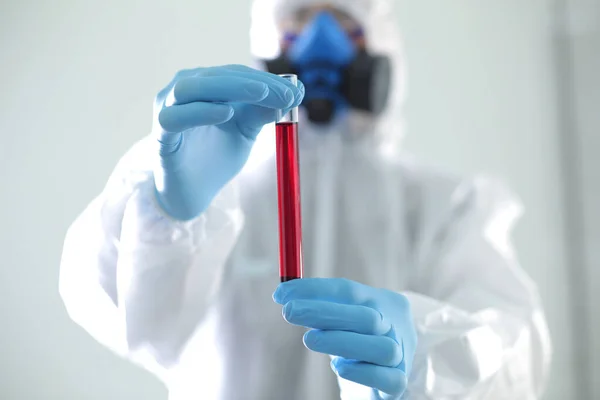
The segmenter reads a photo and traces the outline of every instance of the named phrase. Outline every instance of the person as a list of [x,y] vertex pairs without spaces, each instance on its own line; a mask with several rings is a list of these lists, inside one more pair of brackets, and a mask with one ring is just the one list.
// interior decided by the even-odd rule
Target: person
[[[101,343],[164,380],[172,400],[205,399],[538,399],[543,391],[551,354],[550,340],[537,289],[518,263],[509,235],[521,208],[510,190],[490,176],[461,177],[423,165],[401,150],[405,69],[390,0],[331,1],[254,0],[250,41],[260,68],[233,65],[183,70],[156,96],[153,131],[133,147],[119,163],[103,191],[76,220],[67,233],[61,265],[60,292],[71,318]],[[276,175],[268,133],[277,111],[300,105],[300,146],[305,278],[279,284]],[[296,87],[276,75],[280,72],[296,72],[303,83]]]

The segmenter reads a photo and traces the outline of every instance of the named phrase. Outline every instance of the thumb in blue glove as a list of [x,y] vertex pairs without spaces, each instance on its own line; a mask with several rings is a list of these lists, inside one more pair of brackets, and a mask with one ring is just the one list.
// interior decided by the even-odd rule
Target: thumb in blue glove
[[205,210],[216,195],[228,182],[240,172],[247,160],[256,137],[264,125],[275,121],[277,110],[298,106],[304,97],[304,86],[299,82],[297,87],[288,81],[276,75],[238,65],[183,70],[155,97],[153,133],[158,141],[157,152],[158,162],[153,170],[158,202],[167,213],[176,219],[187,220],[194,218]]
[[403,295],[391,291],[370,287],[350,280],[333,278],[334,279],[299,279],[280,284],[273,295],[275,302],[282,305],[284,318],[290,323],[312,329],[304,335],[304,344],[308,349],[337,357],[332,360],[332,368],[340,377],[372,388],[374,398],[399,399],[406,389],[416,347],[417,339],[409,302]]

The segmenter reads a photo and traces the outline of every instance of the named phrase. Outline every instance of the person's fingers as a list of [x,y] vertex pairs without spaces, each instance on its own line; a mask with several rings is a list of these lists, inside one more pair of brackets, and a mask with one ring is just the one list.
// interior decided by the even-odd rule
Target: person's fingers
[[258,70],[242,65],[226,65],[228,66],[219,67],[203,71],[204,76],[218,75],[223,74],[224,71],[234,72],[237,76],[260,81],[269,85],[284,85],[287,89],[291,90],[294,96],[294,102],[286,107],[289,108],[298,106],[304,96],[304,85],[299,80],[296,86],[290,81],[277,75],[264,71]]
[[[256,105],[240,103],[234,105],[235,117],[223,127],[222,128],[227,130],[232,129],[237,131],[248,138],[254,140],[258,134],[266,124],[276,122],[277,110],[263,105],[264,101]],[[283,110],[284,114],[294,107],[297,107],[303,100],[305,92],[304,85],[299,81],[299,93],[295,96],[293,104]]]
[[357,282],[345,279],[333,278],[307,278],[294,280],[283,283],[278,286],[273,296],[274,301],[282,305],[292,300],[298,299],[317,300],[321,300],[345,304],[351,304],[364,305],[372,303],[371,293],[373,289]]
[[296,93],[282,84],[276,82],[262,81],[248,77],[236,76],[241,73],[226,71],[228,75],[210,76],[197,76],[184,78],[175,83],[165,102],[165,106],[185,104],[193,102],[214,102],[247,103],[255,104],[275,109],[282,109],[288,107],[294,103]]
[[[221,77],[228,76],[245,77],[250,80],[264,83],[270,86],[272,85],[279,86],[282,91],[285,99],[285,88],[291,89],[296,101],[288,107],[294,107],[299,105],[301,100],[297,95],[300,93],[304,94],[304,86],[299,80],[296,86],[289,81],[279,76],[268,72],[255,69],[242,65],[223,65],[225,66],[206,67],[181,70],[177,72],[171,82],[156,95],[156,101],[163,103],[174,87],[179,81],[197,77]],[[175,104],[175,102],[169,102],[168,106]],[[180,102],[179,105],[185,102]]]
[[[247,76],[253,76],[259,79],[267,78],[271,80],[285,85],[292,90],[298,88],[299,86],[295,86],[291,81],[278,75],[270,73],[265,71],[259,70],[243,65],[226,65],[222,67],[227,70],[236,71],[242,73],[247,74]],[[299,85],[301,83],[298,81]]]
[[384,320],[380,312],[371,308],[359,305],[348,305],[316,300],[292,300],[283,306],[283,314],[285,319],[290,323],[297,325],[315,329],[349,331],[367,335],[383,335],[390,331],[391,327],[390,323]]
[[277,111],[271,108],[263,107],[257,105],[243,104],[234,104],[235,117],[219,127],[225,131],[232,132],[237,132],[251,140],[255,139],[265,125],[276,121]]
[[304,343],[307,348],[317,352],[370,363],[388,367],[395,367],[399,366],[403,359],[402,346],[391,338],[384,336],[365,335],[352,332],[332,330],[313,330],[307,331],[304,337]]
[[[347,380],[355,382],[382,392],[396,399],[400,397],[405,391],[407,387],[407,378],[404,372],[399,369],[381,366],[353,360],[349,360],[338,357],[331,360],[331,366],[334,372],[340,377]],[[383,398],[390,398],[387,396],[379,396]]]
[[161,110],[158,116],[158,121],[162,130],[159,140],[164,144],[171,144],[179,140],[180,133],[188,129],[195,127],[221,124],[231,119],[234,114],[234,110],[231,106],[226,104],[206,103],[198,102],[168,107]]
[[297,107],[301,104],[304,98],[305,94],[305,88],[304,84],[300,81],[298,81],[298,86],[297,86],[299,93],[295,95],[295,97],[294,101],[292,105],[283,110],[283,114],[285,114],[289,112],[292,108]]
[[168,85],[159,91],[155,98],[155,102],[160,103],[161,107],[163,105],[164,101],[171,90],[175,83],[181,79],[197,75],[203,68],[196,68],[194,69],[187,69],[179,70],[175,75]]
[[279,76],[240,65],[223,66],[191,69],[178,72],[170,85],[157,95],[156,104],[159,122],[161,128],[160,139],[163,144],[177,144],[181,136],[180,131],[194,127],[208,125],[220,125],[224,130],[239,132],[253,140],[264,125],[276,121],[276,110],[288,110],[299,105],[304,97],[304,86],[300,81],[297,86]]
[[254,103],[259,102],[267,97],[269,93],[269,89],[266,83],[241,77],[233,76],[194,76],[180,79],[175,84],[166,99],[165,106],[180,105],[195,102],[243,102]]

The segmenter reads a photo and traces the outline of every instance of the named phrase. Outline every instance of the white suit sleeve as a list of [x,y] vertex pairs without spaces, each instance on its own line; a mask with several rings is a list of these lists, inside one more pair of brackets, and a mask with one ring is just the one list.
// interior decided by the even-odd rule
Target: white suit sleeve
[[59,283],[61,295],[71,318],[101,343],[160,376],[170,366],[176,362],[183,348],[208,310],[213,292],[217,288],[227,258],[235,242],[242,225],[242,217],[233,185],[226,187],[213,202],[207,211],[193,221],[177,222],[163,214],[155,201],[151,155],[157,153],[150,149],[151,142],[144,140],[137,144],[120,162],[103,191],[74,222],[68,231],[64,246]]
[[411,302],[419,339],[406,399],[481,399],[486,398],[519,399],[537,399],[541,397],[550,361],[551,350],[548,330],[536,288],[529,278],[519,266],[510,244],[510,233],[513,223],[520,213],[520,206],[504,188],[483,178],[460,185],[452,195],[449,210],[443,212],[436,229],[426,232],[421,250],[421,268],[416,293],[405,293]]

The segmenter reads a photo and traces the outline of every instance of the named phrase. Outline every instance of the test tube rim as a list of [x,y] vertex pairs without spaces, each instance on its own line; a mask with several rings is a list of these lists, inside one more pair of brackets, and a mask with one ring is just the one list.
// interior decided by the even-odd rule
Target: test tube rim
[[278,76],[289,81],[295,85],[296,87],[298,78],[296,74],[291,73],[287,73],[285,74],[279,74]]
[[[276,124],[283,123],[298,123],[298,106],[297,106],[290,109],[286,110],[288,112],[282,112],[285,110],[277,110],[276,120]],[[290,73],[284,74],[278,74],[278,76],[286,80],[296,87],[298,86],[298,78],[296,74]]]

